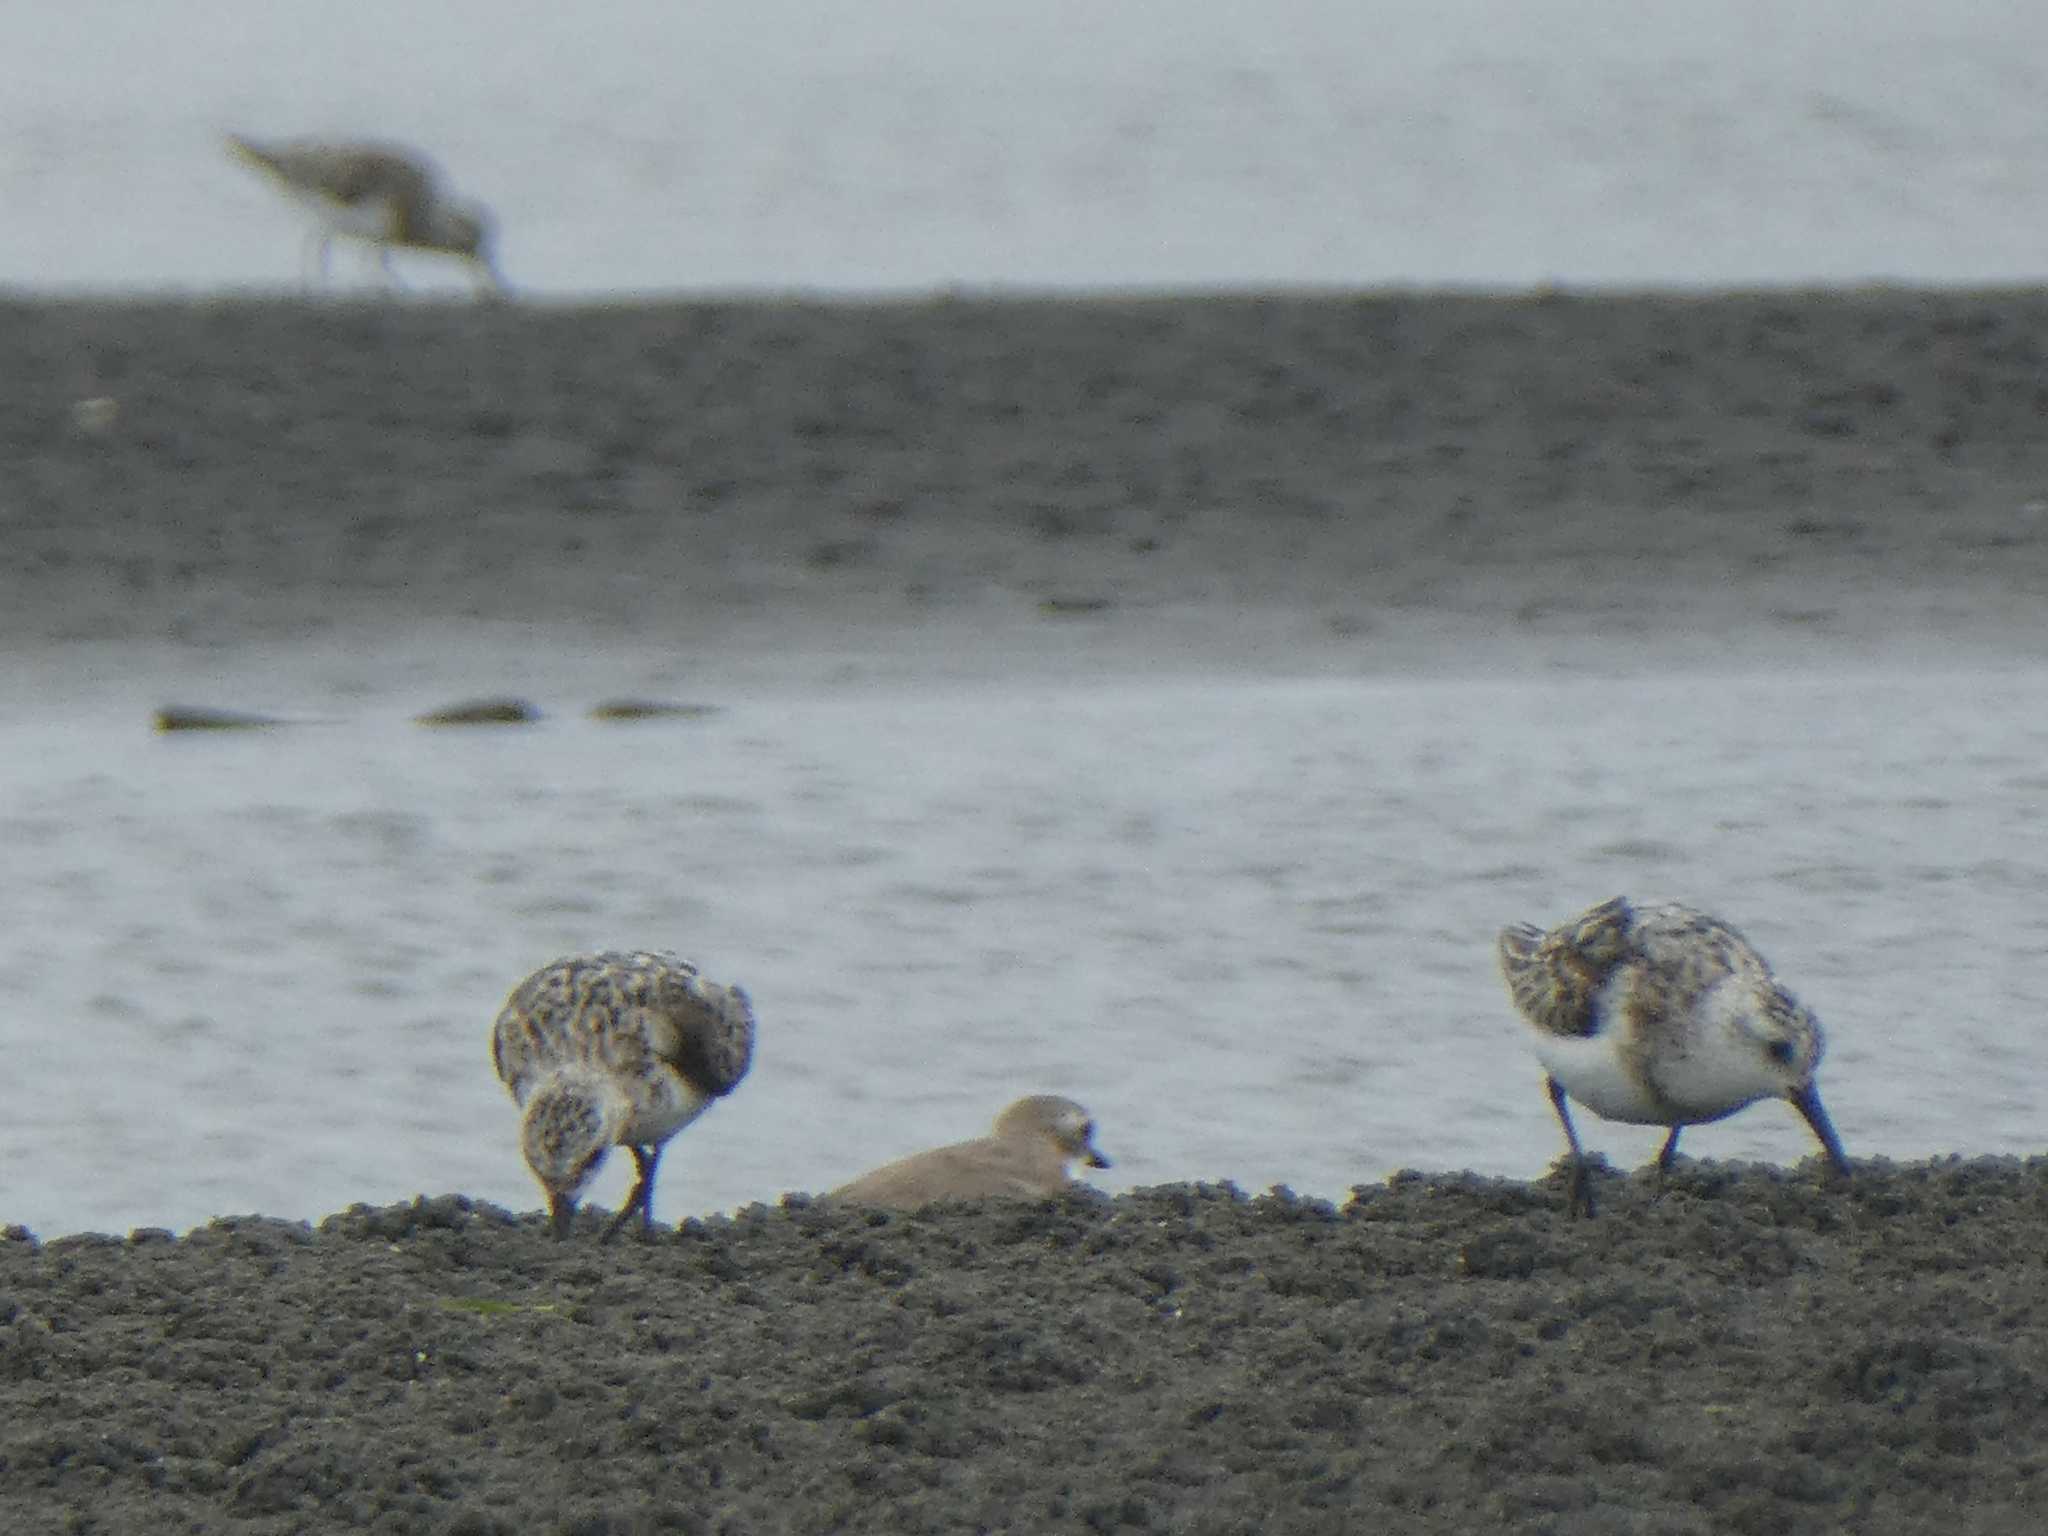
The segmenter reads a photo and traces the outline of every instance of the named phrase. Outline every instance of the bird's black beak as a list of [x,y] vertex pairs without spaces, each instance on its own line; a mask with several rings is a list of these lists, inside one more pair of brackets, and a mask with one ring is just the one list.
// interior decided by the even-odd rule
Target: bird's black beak
[[1090,1145],[1086,1159],[1086,1166],[1099,1169],[1109,1169],[1112,1165],[1111,1161],[1097,1149]]
[[1788,1097],[1790,1101],[1806,1121],[1820,1142],[1828,1163],[1838,1175],[1847,1176],[1850,1172],[1850,1164],[1813,1083],[1809,1081]]

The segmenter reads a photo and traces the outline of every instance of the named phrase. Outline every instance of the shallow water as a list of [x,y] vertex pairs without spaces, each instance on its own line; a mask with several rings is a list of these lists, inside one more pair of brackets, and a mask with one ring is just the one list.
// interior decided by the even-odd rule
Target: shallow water
[[[579,718],[591,695],[541,699],[557,712],[535,728],[434,732],[403,723],[415,700],[340,691],[294,702],[336,722],[265,734],[152,737],[132,679],[24,709],[0,768],[0,834],[12,865],[0,958],[15,1056],[0,1088],[4,1216],[50,1233],[196,1223],[226,1211],[314,1217],[348,1203],[454,1189],[527,1208],[537,1203],[486,1048],[493,1013],[526,970],[578,946],[673,946],[754,992],[763,1032],[751,1079],[673,1145],[657,1205],[663,1219],[832,1184],[902,1151],[974,1133],[1015,1093],[1069,1091],[1098,1114],[1113,1188],[1203,1177],[1333,1195],[1404,1165],[1535,1175],[1560,1138],[1492,966],[1491,935],[1504,920],[1553,920],[1616,891],[1687,899],[1736,920],[1831,1029],[1823,1093],[1853,1156],[2037,1151],[2047,1078],[2031,1004],[2042,992],[2044,675],[1981,670],[1935,674],[1359,679],[1169,678],[713,687],[711,718],[620,727]],[[1686,1137],[1695,1155],[1799,1160],[1811,1139],[1789,1108],[1769,1103]],[[1629,1164],[1654,1152],[1655,1134],[1584,1119],[1588,1143]],[[620,1158],[596,1194],[615,1202],[631,1169]]]
[[[772,0],[726,9],[639,1],[585,11],[482,0],[438,4],[83,0],[12,29],[0,69],[0,283],[43,289],[289,287],[300,278],[297,211],[220,152],[222,132],[392,137],[432,149],[458,186],[496,207],[511,278],[526,291],[1296,284],[1724,284],[1888,278],[1937,283],[2030,279],[2042,270],[2039,230],[2048,226],[2048,132],[2039,109],[2048,10],[2015,0],[1979,4],[1648,0],[1457,0],[1426,6],[1311,0],[1169,6],[1050,0],[877,0],[855,7]],[[461,283],[422,261],[407,266],[416,284]]]

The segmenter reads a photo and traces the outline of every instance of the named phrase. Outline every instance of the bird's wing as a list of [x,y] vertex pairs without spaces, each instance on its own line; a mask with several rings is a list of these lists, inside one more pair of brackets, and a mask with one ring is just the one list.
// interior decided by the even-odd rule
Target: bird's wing
[[647,1010],[653,1027],[650,1033],[655,1052],[694,1085],[719,1097],[731,1092],[745,1076],[751,1064],[756,1031],[755,1016],[749,995],[740,986],[724,986],[707,980],[685,963],[651,966],[644,972],[645,984],[636,1002]]
[[1497,944],[1498,963],[1518,1011],[1535,1027],[1561,1037],[1587,1036],[1597,1028],[1595,1002],[1599,990],[1617,965],[1631,953],[1632,910],[1626,899],[1618,897],[1593,908],[1569,922],[1547,931],[1524,923],[1502,929]]

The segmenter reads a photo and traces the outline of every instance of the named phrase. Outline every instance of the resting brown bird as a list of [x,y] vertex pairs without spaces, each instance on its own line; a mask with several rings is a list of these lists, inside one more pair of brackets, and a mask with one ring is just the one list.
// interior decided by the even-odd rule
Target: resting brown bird
[[340,236],[372,244],[388,280],[397,281],[390,263],[391,251],[401,249],[453,255],[467,262],[473,275],[494,294],[506,289],[494,260],[494,223],[482,206],[449,198],[433,165],[415,152],[393,145],[308,139],[268,142],[230,134],[226,143],[235,156],[273,178],[284,191],[319,214],[320,222],[312,237],[321,281],[327,280],[332,241]]
[[1084,1107],[1067,1098],[1037,1094],[1014,1102],[997,1117],[991,1135],[918,1153],[880,1167],[829,1193],[829,1200],[910,1210],[939,1200],[968,1200],[992,1197],[1035,1198],[1056,1194],[1074,1183],[1068,1169],[1077,1161],[1095,1169],[1112,1166],[1094,1143],[1095,1126]]

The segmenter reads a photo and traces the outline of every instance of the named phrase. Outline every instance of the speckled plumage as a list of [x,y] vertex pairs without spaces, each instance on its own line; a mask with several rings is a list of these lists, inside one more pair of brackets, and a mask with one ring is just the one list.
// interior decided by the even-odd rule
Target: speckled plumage
[[291,195],[314,208],[322,220],[315,237],[320,277],[327,275],[332,240],[339,236],[361,239],[375,246],[385,273],[390,276],[389,254],[394,249],[411,249],[460,256],[494,291],[504,288],[491,251],[493,232],[490,216],[479,205],[455,202],[446,195],[431,164],[412,151],[391,145],[306,140],[266,143],[231,134],[226,141],[233,155],[274,178]]
[[1574,1210],[1592,1211],[1584,1158],[1565,1103],[1566,1095],[1611,1120],[1671,1127],[1657,1166],[1668,1170],[1683,1126],[1716,1121],[1763,1097],[1784,1097],[1807,1119],[1831,1164],[1844,1173],[1848,1165],[1812,1082],[1826,1043],[1818,1019],[1786,990],[1747,940],[1730,924],[1681,904],[1640,905],[1615,897],[1548,931],[1520,923],[1501,930],[1497,948],[1503,977],[1547,1073],[1547,1087],[1572,1150]]
[[1070,1099],[1051,1095],[1033,1095],[1014,1102],[999,1115],[989,1136],[917,1153],[880,1167],[831,1192],[829,1198],[847,1203],[911,1209],[936,1201],[987,1198],[1038,1198],[1057,1193],[1071,1184],[1070,1166],[1077,1161],[1099,1169],[1111,1164],[1094,1144],[1095,1127],[1085,1108]]
[[741,1082],[751,1062],[756,1022],[745,990],[707,981],[691,963],[672,955],[646,952],[605,952],[564,958],[535,972],[515,988],[493,1025],[493,1059],[499,1077],[522,1109],[522,1151],[548,1194],[554,1227],[565,1234],[580,1196],[613,1144],[631,1148],[641,1176],[606,1236],[612,1235],[637,1209],[649,1225],[655,1171],[665,1141]]

